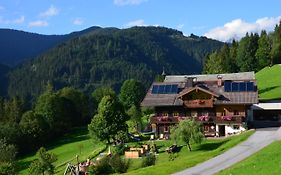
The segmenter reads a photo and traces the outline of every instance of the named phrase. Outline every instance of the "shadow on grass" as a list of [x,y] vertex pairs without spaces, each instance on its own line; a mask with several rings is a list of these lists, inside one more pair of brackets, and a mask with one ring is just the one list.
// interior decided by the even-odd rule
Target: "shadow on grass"
[[271,86],[273,87],[269,87],[262,89],[261,89],[257,92],[260,94],[270,91],[279,87],[280,86]]
[[29,166],[32,162],[34,160],[29,160],[31,161],[18,161],[16,164],[17,171],[21,171],[29,168]]
[[47,144],[47,148],[50,149],[66,144],[71,143],[77,142],[89,139],[88,131],[86,127],[81,127],[77,128],[76,128],[69,132],[71,133],[67,134],[66,134],[58,138],[53,142],[51,144]]
[[223,140],[225,141],[210,143],[204,143],[199,146],[197,150],[207,151],[211,151],[216,149],[218,148],[222,145],[229,141],[230,140]]

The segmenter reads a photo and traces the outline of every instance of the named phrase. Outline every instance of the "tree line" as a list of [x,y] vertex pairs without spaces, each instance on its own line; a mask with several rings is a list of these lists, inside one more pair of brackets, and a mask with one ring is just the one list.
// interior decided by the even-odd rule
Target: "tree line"
[[246,33],[246,36],[244,37],[238,42],[234,40],[231,44],[226,44],[221,48],[210,54],[206,58],[203,70],[204,73],[229,73],[238,72],[253,71],[257,72],[267,66],[272,66],[273,64],[277,64],[281,63],[281,21],[277,26],[276,24],[274,31],[268,34],[265,30],[261,31],[260,35],[256,33]]
[[[33,102],[31,107],[22,98],[16,97],[9,99],[0,98],[0,140],[1,144],[0,149],[0,172],[2,171],[13,175],[16,171],[15,161],[16,155],[22,155],[33,151],[47,144],[52,140],[57,139],[64,134],[68,133],[71,128],[76,127],[89,125],[90,135],[100,135],[99,140],[103,140],[114,141],[119,138],[115,135],[121,131],[126,135],[129,129],[134,131],[136,125],[141,126],[142,121],[141,119],[142,113],[140,107],[140,103],[145,94],[145,86],[140,82],[133,79],[125,80],[118,96],[111,87],[100,87],[93,91],[90,96],[87,96],[79,90],[71,87],[64,87],[56,92],[50,84],[47,85],[44,92]],[[127,122],[129,121],[135,124],[128,127]],[[99,126],[92,123],[99,122]],[[106,132],[111,128],[110,133]],[[102,118],[106,115],[106,119]]]

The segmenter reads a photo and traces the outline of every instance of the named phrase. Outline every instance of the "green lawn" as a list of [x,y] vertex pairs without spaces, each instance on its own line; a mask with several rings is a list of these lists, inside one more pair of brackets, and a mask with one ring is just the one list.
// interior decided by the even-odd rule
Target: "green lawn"
[[280,79],[281,71],[281,65],[277,65],[270,67],[266,67],[258,72],[256,74],[257,84],[258,82],[259,97],[261,100],[280,99],[281,97],[281,77]]
[[228,169],[222,171],[217,175],[247,175],[251,174],[260,175],[277,175],[281,174],[281,141],[276,141],[270,145],[253,155]]
[[201,145],[193,145],[193,151],[190,152],[186,146],[183,146],[179,152],[174,155],[175,159],[171,161],[168,154],[164,151],[166,147],[172,145],[171,141],[155,141],[160,151],[159,155],[157,156],[156,165],[154,166],[139,169],[135,169],[140,167],[141,159],[132,159],[130,168],[128,173],[124,173],[127,175],[144,175],[148,174],[161,175],[166,175],[177,172],[207,160],[220,154],[224,152],[230,148],[247,139],[254,131],[249,131],[239,135],[230,137],[222,139],[208,139]]
[[[55,162],[56,170],[56,174],[63,174],[63,172],[66,166],[64,165],[68,162],[76,162],[75,156],[79,154],[79,160],[86,160],[89,155],[97,153],[103,149],[105,149],[105,146],[100,144],[94,144],[92,140],[89,137],[87,128],[79,128],[74,130],[71,134],[66,135],[61,139],[57,141],[56,141],[51,145],[47,147],[47,150],[57,155],[58,160]],[[31,162],[36,158],[34,154],[33,155],[27,156],[18,160],[19,169],[22,170],[18,173],[21,175],[28,175],[28,167]]]
[[[183,146],[179,152],[174,154],[175,159],[172,161],[169,160],[169,155],[165,151],[166,148],[172,144],[172,141],[154,141],[159,151],[159,155],[157,156],[156,165],[151,167],[144,168],[140,168],[141,163],[142,159],[132,159],[130,167],[127,174],[170,174],[184,169],[195,165],[206,160],[218,155],[242,141],[247,139],[254,131],[249,131],[239,135],[225,138],[221,139],[206,139],[202,145],[192,145],[193,150],[191,153],[186,146]],[[63,138],[48,147],[48,151],[55,153],[58,157],[58,161],[55,162],[56,170],[56,174],[62,175],[65,168],[66,163],[70,161],[76,163],[75,155],[79,155],[79,160],[84,160],[90,155],[94,155],[105,149],[105,145],[99,144],[94,144],[87,134],[87,129],[84,128],[75,130],[72,134],[64,136]],[[18,173],[21,175],[28,175],[28,167],[31,162],[35,159],[35,155],[30,155],[18,160],[18,163],[20,166],[21,171]],[[145,143],[151,143],[149,140]],[[81,147],[81,153],[79,152]]]

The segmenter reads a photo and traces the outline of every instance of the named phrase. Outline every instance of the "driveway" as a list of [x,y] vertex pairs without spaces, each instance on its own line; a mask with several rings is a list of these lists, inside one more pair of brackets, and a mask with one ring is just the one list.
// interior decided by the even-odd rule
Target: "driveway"
[[222,154],[202,163],[190,168],[174,174],[175,175],[209,175],[214,174],[233,165],[242,160],[255,153],[261,149],[265,147],[271,143],[276,140],[281,140],[281,128],[265,128],[263,129],[257,129],[256,132],[245,141],[241,143]]

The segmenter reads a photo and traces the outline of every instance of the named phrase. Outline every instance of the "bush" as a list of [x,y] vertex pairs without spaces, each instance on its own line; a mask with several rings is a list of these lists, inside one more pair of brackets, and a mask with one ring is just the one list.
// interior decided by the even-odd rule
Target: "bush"
[[120,157],[120,155],[116,154],[112,156],[110,160],[110,165],[114,172],[119,173],[123,173],[127,172],[127,171],[129,167],[130,161]]
[[151,154],[147,155],[144,159],[143,157],[142,163],[142,167],[145,167],[155,165],[156,160],[156,156],[154,154]]
[[90,167],[90,173],[96,175],[106,175],[111,173],[112,171],[112,169],[109,163],[110,158],[108,157],[104,157],[102,158],[96,162],[96,164]]
[[0,175],[15,175],[16,173],[14,164],[10,162],[0,162]]
[[114,153],[121,155],[123,155],[126,149],[126,146],[123,144],[118,144],[120,145],[116,145],[114,151]]

